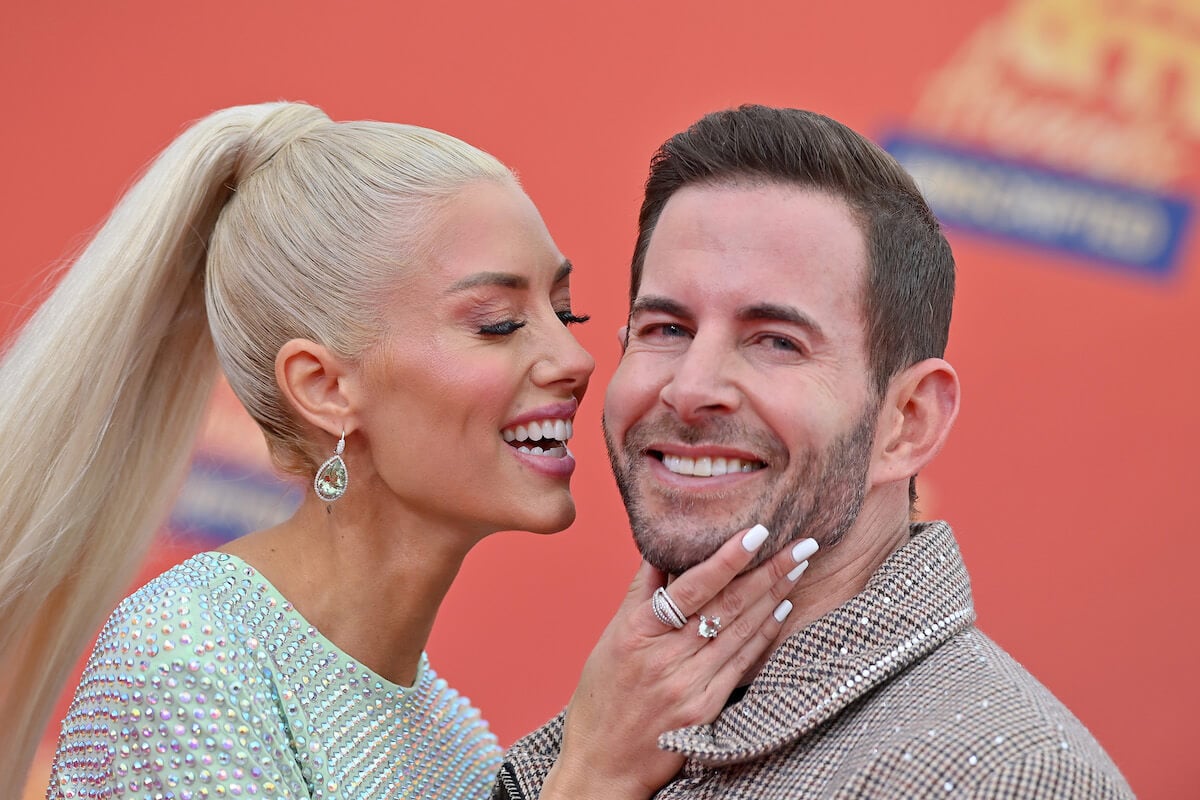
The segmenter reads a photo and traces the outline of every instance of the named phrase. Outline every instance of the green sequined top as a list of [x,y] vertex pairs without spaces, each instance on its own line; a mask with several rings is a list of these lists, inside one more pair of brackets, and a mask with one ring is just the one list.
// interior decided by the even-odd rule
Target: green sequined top
[[47,796],[53,798],[156,797],[184,800],[213,797],[316,798],[480,798],[489,796],[503,753],[477,711],[430,668],[424,655],[412,688],[391,684],[348,656],[313,628],[271,584],[239,558],[221,553],[202,553],[161,575],[123,601],[100,634],[62,728]]

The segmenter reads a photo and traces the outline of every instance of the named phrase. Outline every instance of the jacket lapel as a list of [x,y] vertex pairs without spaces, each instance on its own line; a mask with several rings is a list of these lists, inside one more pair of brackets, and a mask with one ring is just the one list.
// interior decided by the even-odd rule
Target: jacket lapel
[[759,758],[802,737],[833,718],[852,703],[973,624],[975,618],[968,575],[950,527],[944,522],[914,524],[909,542],[889,557],[857,596],[784,641],[751,684],[742,700],[725,709],[714,723],[671,731],[660,736],[659,745],[706,765],[723,766]]

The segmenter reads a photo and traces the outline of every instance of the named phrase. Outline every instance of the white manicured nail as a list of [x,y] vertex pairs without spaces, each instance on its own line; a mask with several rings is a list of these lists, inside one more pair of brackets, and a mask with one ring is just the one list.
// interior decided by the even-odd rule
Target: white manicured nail
[[790,613],[793,607],[792,603],[788,600],[785,599],[778,605],[773,614],[774,617],[777,622],[782,623]]
[[805,572],[810,563],[806,560],[797,565],[787,576],[790,581],[794,582]]
[[807,559],[817,552],[819,546],[814,539],[808,538],[798,543],[793,547],[792,553],[793,560],[797,563],[801,562]]
[[756,524],[743,536],[742,543],[745,550],[749,552],[754,552],[764,543],[769,534],[768,529],[764,526],[760,524]]

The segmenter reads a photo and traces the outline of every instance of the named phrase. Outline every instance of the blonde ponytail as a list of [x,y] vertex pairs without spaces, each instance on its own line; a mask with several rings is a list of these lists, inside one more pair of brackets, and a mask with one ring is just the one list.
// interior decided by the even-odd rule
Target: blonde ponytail
[[107,221],[13,343],[0,364],[0,383],[7,396],[0,419],[0,521],[0,738],[0,776],[23,776],[63,680],[137,566],[181,478],[217,370],[204,308],[203,269],[209,235],[232,186],[252,132],[272,108],[240,108],[218,113],[187,131],[160,156],[120,202]]
[[274,383],[274,357],[282,343],[297,336],[309,337],[351,357],[370,345],[380,330],[379,299],[396,286],[397,273],[418,262],[424,223],[439,201],[472,181],[513,179],[499,161],[451,137],[412,126],[333,122],[312,106],[279,103],[226,109],[198,122],[163,152],[125,197],[10,347],[0,366],[6,406],[0,418],[0,684],[0,774],[7,782],[24,775],[63,680],[138,565],[181,479],[219,360],[235,392],[262,427],[278,463],[297,472],[310,466],[312,448]]

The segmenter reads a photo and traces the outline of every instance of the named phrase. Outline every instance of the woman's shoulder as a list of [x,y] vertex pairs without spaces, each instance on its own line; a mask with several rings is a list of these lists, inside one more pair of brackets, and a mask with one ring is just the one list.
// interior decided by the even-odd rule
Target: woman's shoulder
[[125,598],[105,623],[85,667],[63,727],[64,741],[69,744],[74,733],[91,736],[98,720],[125,724],[160,717],[157,728],[166,728],[162,715],[169,712],[180,720],[189,715],[222,715],[248,698],[250,705],[238,712],[272,720],[280,715],[271,691],[272,675],[269,660],[262,658],[252,617],[257,605],[246,598],[257,591],[243,562],[225,554],[205,551],[165,571]]
[[[115,633],[146,630],[151,641],[159,639],[158,633],[177,632],[176,624],[184,622],[183,630],[188,630],[190,622],[206,622],[215,627],[226,628],[231,622],[237,623],[238,606],[229,602],[239,581],[238,573],[243,565],[234,557],[218,552],[201,552],[158,575],[126,597],[113,612],[101,633],[101,640]],[[147,634],[139,633],[138,638],[145,639]]]
[[[257,603],[250,598],[261,591],[245,563],[221,553],[202,553],[164,572],[127,597],[110,616],[87,663],[62,726],[53,768],[50,797],[69,797],[84,787],[136,785],[152,794],[169,790],[174,780],[191,790],[190,782],[225,787],[226,778],[241,786],[240,773],[262,770],[261,787],[272,796],[299,796],[303,782],[291,750],[288,721],[278,699],[271,660],[263,657],[254,618],[257,610],[277,604],[274,599]],[[152,759],[151,753],[186,755]],[[231,766],[208,769],[207,763]]]
[[107,674],[116,666],[143,674],[163,674],[190,670],[205,672],[222,681],[256,680],[269,675],[269,667],[258,651],[265,618],[277,626],[291,607],[266,590],[254,571],[238,558],[221,552],[202,552],[160,574],[125,598],[116,608],[102,628],[85,671],[85,679],[98,673]]

